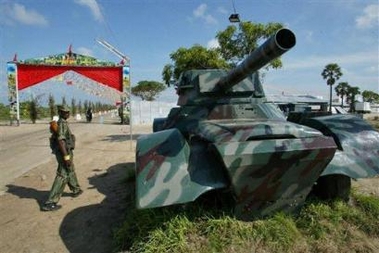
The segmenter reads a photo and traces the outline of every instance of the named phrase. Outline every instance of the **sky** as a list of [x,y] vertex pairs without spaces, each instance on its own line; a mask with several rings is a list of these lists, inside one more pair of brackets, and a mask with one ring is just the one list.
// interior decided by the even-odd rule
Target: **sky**
[[[357,86],[361,91],[368,90],[379,93],[379,4],[378,0],[201,0],[32,0],[0,0],[0,103],[7,104],[6,62],[11,61],[16,53],[18,60],[43,57],[67,52],[70,45],[75,53],[93,56],[101,60],[120,62],[119,58],[98,43],[96,39],[105,40],[131,59],[131,86],[143,80],[150,80],[163,82],[161,74],[164,65],[171,63],[170,54],[182,46],[188,48],[196,44],[208,47],[217,47],[216,34],[232,25],[227,18],[234,12],[239,14],[241,20],[265,24],[271,22],[280,22],[296,34],[296,46],[282,56],[283,68],[266,72],[263,83],[266,94],[286,94],[322,96],[326,100],[329,96],[329,88],[320,74],[328,63],[337,63],[341,68],[343,75],[337,82],[348,82],[350,86]],[[35,95],[53,92],[76,96],[85,96],[77,90],[71,90],[63,85],[58,89],[52,89],[50,82],[45,82],[39,86],[33,87]],[[161,94],[158,100],[172,102],[176,101],[175,91],[171,88]],[[22,91],[20,97],[27,97],[30,91]]]

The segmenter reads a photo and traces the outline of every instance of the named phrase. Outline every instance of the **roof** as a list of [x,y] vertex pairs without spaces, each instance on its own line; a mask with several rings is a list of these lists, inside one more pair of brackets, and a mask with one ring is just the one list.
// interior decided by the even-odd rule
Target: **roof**
[[267,101],[273,102],[277,104],[296,104],[300,103],[313,104],[327,104],[328,102],[327,100],[321,99],[314,96],[308,95],[290,95],[272,94],[266,94]]

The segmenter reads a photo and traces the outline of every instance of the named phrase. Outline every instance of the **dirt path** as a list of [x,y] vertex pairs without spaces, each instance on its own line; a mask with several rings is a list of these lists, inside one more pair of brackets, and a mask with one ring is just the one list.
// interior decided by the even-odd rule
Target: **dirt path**
[[75,151],[75,164],[79,181],[85,193],[74,199],[66,186],[66,192],[60,200],[61,209],[53,212],[41,212],[40,207],[46,199],[55,176],[57,164],[54,157],[49,151],[48,140],[47,122],[35,124],[26,124],[19,127],[0,126],[0,150],[2,194],[0,196],[0,215],[1,219],[0,252],[106,252],[110,252],[112,248],[112,230],[124,217],[125,210],[129,204],[126,197],[132,193],[133,185],[124,182],[127,171],[134,168],[135,149],[135,140],[139,134],[149,132],[152,126],[133,126],[133,141],[130,143],[129,126],[123,126],[116,123],[116,119],[109,118],[102,124],[94,122],[90,124],[84,123],[71,123],[72,130],[77,137],[77,147]]

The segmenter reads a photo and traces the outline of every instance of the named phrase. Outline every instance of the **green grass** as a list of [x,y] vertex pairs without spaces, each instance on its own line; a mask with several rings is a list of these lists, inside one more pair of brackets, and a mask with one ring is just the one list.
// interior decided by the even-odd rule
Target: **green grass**
[[374,116],[376,117],[367,120],[367,122],[371,125],[377,130],[379,131],[379,116]]
[[295,216],[279,213],[269,218],[246,222],[238,220],[226,209],[203,207],[198,203],[186,205],[144,210],[130,210],[126,215],[125,221],[114,233],[115,252],[123,251],[134,252],[241,252],[343,252],[379,252],[379,210],[379,198],[372,196],[362,195],[353,190],[350,203],[336,201],[324,202],[316,200],[307,201],[299,214]]

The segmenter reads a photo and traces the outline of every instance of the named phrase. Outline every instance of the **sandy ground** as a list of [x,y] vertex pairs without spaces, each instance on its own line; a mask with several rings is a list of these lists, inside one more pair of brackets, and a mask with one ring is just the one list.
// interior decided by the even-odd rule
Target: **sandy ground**
[[[112,231],[123,219],[128,207],[135,205],[128,200],[133,191],[133,184],[123,181],[128,170],[133,170],[135,159],[135,140],[139,135],[151,132],[151,126],[133,126],[133,134],[130,135],[130,127],[118,124],[116,119],[105,116],[103,124],[97,117],[92,123],[78,123],[70,119],[72,129],[77,138],[77,147],[75,151],[75,164],[78,177],[84,193],[77,198],[73,198],[67,188],[59,203],[63,208],[53,212],[41,212],[40,207],[46,199],[55,176],[57,163],[48,146],[48,122],[37,122],[37,124],[22,124],[18,127],[0,125],[0,224],[1,228],[0,237],[0,252],[4,253],[25,252],[79,252],[111,252],[112,246]],[[378,178],[353,181],[354,187],[358,187],[361,191],[379,196]]]
[[72,131],[77,136],[77,147],[75,151],[75,164],[78,177],[84,193],[77,198],[73,198],[67,186],[65,192],[60,201],[62,209],[52,212],[41,212],[40,207],[46,199],[55,176],[57,164],[48,146],[48,122],[37,122],[37,124],[22,124],[18,127],[12,126],[0,126],[0,170],[1,174],[0,189],[0,224],[1,228],[0,237],[0,252],[107,252],[111,252],[112,246],[112,229],[123,220],[126,209],[133,203],[128,202],[128,196],[132,193],[133,185],[125,183],[126,172],[134,168],[135,150],[135,139],[142,133],[150,132],[152,126],[133,126],[133,135],[131,135],[129,126],[117,124],[117,119],[106,118],[103,124],[98,123],[96,118],[92,123],[77,123],[70,119]]

